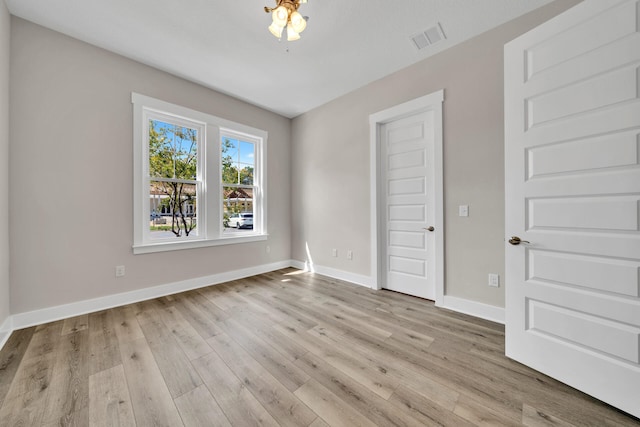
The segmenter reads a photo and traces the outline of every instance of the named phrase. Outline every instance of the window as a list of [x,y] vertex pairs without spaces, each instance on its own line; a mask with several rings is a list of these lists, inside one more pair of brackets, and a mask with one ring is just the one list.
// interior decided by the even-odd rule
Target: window
[[244,136],[227,132],[221,134],[222,172],[222,193],[223,215],[223,226],[227,233],[232,230],[253,229],[254,203],[254,196],[257,192],[254,179],[256,146],[258,142]]
[[145,253],[262,240],[266,239],[265,165],[263,159],[267,136],[267,132],[134,93],[131,98],[134,105],[134,253]]
[[150,207],[150,214],[147,239],[151,241],[167,241],[175,238],[194,239],[199,237],[199,231],[197,227],[199,200],[203,200],[202,163],[200,159],[198,147],[202,147],[202,139],[205,133],[204,124],[175,118],[158,112],[148,111],[145,120],[148,149],[148,196]]

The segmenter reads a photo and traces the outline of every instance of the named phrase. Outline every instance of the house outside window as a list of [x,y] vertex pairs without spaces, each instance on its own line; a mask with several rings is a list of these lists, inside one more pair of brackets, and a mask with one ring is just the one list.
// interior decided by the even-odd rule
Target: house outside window
[[263,155],[266,146],[267,132],[142,95],[133,93],[132,100],[134,109],[134,254],[264,240],[267,238],[266,229],[265,164]]

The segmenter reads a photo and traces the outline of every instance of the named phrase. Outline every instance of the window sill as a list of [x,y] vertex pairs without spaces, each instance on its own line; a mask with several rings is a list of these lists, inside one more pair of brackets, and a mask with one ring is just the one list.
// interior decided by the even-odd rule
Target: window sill
[[217,239],[197,240],[193,240],[177,242],[168,242],[134,245],[133,250],[134,255],[170,251],[207,247],[237,244],[261,241],[267,240],[269,234],[257,234],[249,236],[236,236],[222,237]]

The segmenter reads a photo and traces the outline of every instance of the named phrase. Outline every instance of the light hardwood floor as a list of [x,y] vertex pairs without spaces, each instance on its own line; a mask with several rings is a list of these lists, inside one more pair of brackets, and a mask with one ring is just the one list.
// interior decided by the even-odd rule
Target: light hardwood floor
[[639,426],[640,422],[600,402],[504,357],[504,326],[433,307],[433,303],[386,291],[374,291],[317,275],[287,269],[263,275],[16,331],[0,353],[0,426],[261,426],[460,426],[483,425],[514,426]]

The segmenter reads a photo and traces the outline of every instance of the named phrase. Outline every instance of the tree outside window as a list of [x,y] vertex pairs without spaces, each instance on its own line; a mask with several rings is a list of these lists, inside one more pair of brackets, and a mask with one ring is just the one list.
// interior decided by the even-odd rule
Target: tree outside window
[[197,227],[197,218],[198,132],[194,129],[153,119],[149,122],[149,166],[151,211],[150,226],[151,237],[164,238],[171,232],[175,237],[189,236]]

